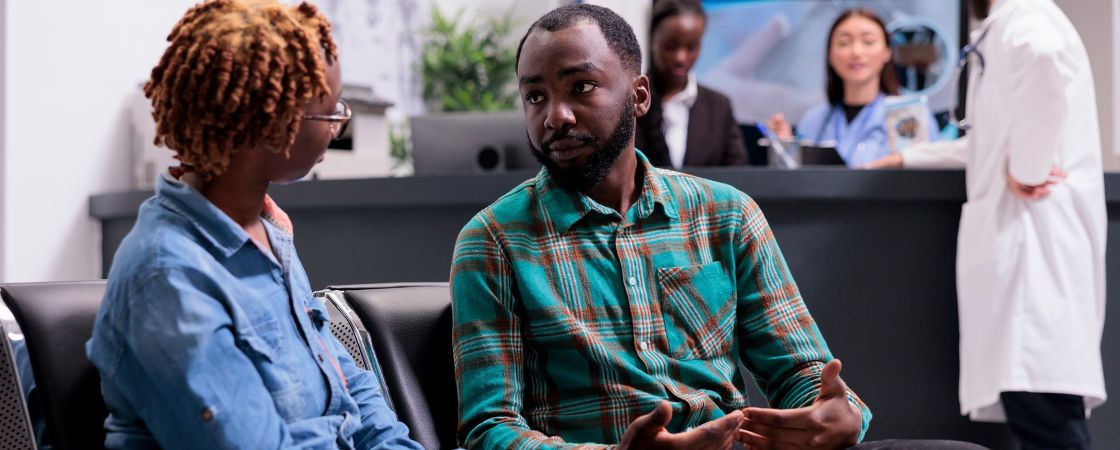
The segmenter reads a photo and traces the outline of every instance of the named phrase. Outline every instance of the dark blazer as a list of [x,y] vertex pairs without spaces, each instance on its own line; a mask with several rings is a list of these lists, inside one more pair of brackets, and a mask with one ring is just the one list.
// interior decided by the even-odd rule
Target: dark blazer
[[[684,162],[685,167],[742,165],[747,163],[746,151],[738,124],[733,116],[729,98],[703,86],[698,86],[697,98],[690,110]],[[660,128],[660,117],[652,117],[648,114],[638,119],[635,146],[645,154],[653,165],[663,167],[670,167],[671,163],[663,132]],[[656,119],[657,125],[652,125]]]

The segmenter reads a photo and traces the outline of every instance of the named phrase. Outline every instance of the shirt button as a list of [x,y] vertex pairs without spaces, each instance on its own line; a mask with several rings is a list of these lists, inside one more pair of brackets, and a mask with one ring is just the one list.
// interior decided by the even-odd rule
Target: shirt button
[[634,277],[630,277],[628,280],[628,282],[630,286],[636,286],[637,283],[637,279]]
[[321,354],[320,355],[319,353],[318,358],[320,362],[325,362],[324,356]]
[[207,407],[208,408],[204,408],[201,414],[201,418],[203,422],[209,422],[213,420],[214,416],[214,414],[211,408]]
[[639,343],[639,346],[642,351],[648,350],[649,346],[648,342],[644,341],[643,341]]

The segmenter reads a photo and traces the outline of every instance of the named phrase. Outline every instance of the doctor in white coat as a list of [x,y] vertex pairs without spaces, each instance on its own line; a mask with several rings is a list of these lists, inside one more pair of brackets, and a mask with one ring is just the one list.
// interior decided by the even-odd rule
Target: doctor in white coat
[[1106,400],[1100,350],[1105,304],[1105,254],[1106,220],[1099,128],[1093,81],[1087,54],[1075,28],[1051,0],[982,0],[976,9],[989,14],[972,36],[976,52],[965,57],[970,58],[965,122],[970,126],[967,136],[956,141],[918,145],[873,163],[868,167],[965,167],[968,200],[962,209],[957,248],[957,285],[960,327],[960,401],[962,413],[977,421],[1007,421],[1025,448],[1090,448],[1085,414]]

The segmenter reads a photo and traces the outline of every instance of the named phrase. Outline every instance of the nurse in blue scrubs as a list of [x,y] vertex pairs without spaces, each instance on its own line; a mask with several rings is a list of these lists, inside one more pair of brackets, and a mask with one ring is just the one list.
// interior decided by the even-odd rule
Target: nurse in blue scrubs
[[[841,14],[831,28],[828,41],[827,90],[828,102],[817,106],[806,112],[798,123],[797,138],[819,146],[834,146],[849,167],[860,167],[888,155],[891,151],[886,126],[887,106],[891,97],[899,94],[899,84],[896,77],[886,29],[881,19],[870,10],[852,9]],[[779,139],[786,141],[795,140],[793,129],[782,115],[778,113],[766,123]],[[917,105],[927,117],[928,135],[933,140],[938,134],[936,121],[924,103]]]

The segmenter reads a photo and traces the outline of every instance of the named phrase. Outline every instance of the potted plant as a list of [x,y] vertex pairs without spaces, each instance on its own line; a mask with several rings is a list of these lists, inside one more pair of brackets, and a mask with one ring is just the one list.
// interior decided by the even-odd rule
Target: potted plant
[[511,10],[499,18],[489,17],[466,24],[462,23],[462,13],[450,19],[436,7],[432,10],[432,24],[426,31],[426,40],[421,51],[420,70],[423,82],[422,96],[430,112],[497,111],[514,109],[517,97],[513,86],[516,50],[507,39],[513,25]]

